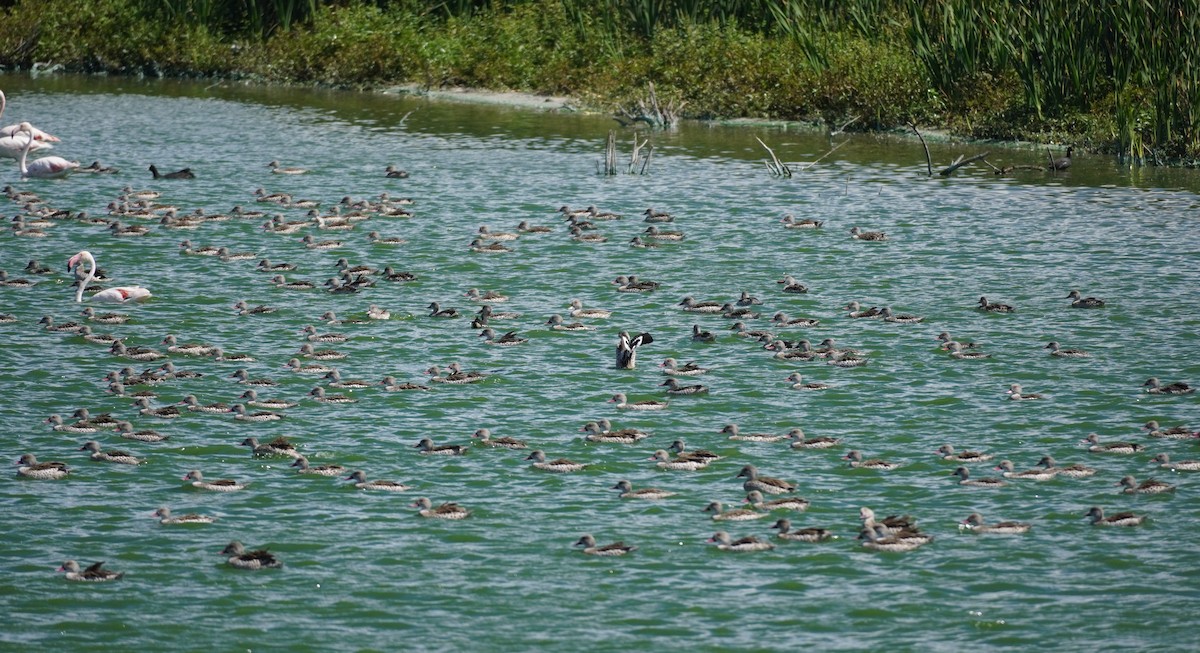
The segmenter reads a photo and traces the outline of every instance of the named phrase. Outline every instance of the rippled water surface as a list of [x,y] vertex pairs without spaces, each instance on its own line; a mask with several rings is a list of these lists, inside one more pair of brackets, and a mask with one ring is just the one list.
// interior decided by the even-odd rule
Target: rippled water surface
[[[1147,377],[1200,384],[1196,175],[1190,171],[1126,171],[1104,158],[1079,156],[1069,172],[925,179],[920,147],[909,141],[861,136],[790,180],[767,177],[755,133],[790,161],[813,161],[831,148],[828,139],[808,133],[689,125],[673,135],[655,135],[649,176],[595,174],[609,122],[598,117],[445,104],[380,95],[102,80],[7,78],[7,124],[26,119],[63,138],[52,154],[121,167],[120,175],[78,175],[66,181],[20,181],[15,163],[0,159],[0,179],[61,209],[103,216],[124,185],[162,192],[157,202],[210,213],[255,207],[256,187],[334,206],[343,197],[412,197],[413,219],[374,217],[350,231],[268,235],[257,220],[208,221],[192,231],[164,229],[153,220],[145,238],[115,238],[101,225],[57,219],[42,239],[0,234],[0,268],[38,282],[31,289],[0,288],[0,310],[18,321],[0,325],[0,448],[11,462],[26,451],[71,465],[71,477],[58,482],[1,477],[0,502],[7,538],[0,550],[0,640],[7,649],[428,650],[902,649],[953,650],[976,646],[1186,650],[1194,647],[1200,478],[1153,467],[1152,454],[1200,458],[1195,441],[1152,439],[1140,428],[1148,419],[1200,428],[1197,398],[1145,395]],[[119,283],[149,286],[155,297],[140,306],[120,306],[130,324],[92,327],[159,350],[166,334],[255,356],[248,373],[280,382],[259,394],[299,401],[278,423],[244,424],[225,414],[187,413],[171,422],[139,415],[132,399],[105,392],[104,373],[131,364],[78,336],[41,330],[38,319],[81,320],[64,262],[86,247]],[[477,385],[435,385],[427,392],[348,391],[358,403],[324,406],[306,395],[324,380],[287,371],[307,325],[349,336],[335,365],[347,379],[423,381],[427,367],[455,362],[490,375]],[[822,321],[812,329],[772,329],[788,340],[829,338],[869,353],[863,368],[783,361],[728,330],[732,320],[680,311],[682,297],[731,302],[744,289],[764,302],[750,328],[767,328],[775,311]],[[960,487],[934,451],[942,444],[990,452],[1027,470],[1044,455],[1098,469],[1092,478],[1015,482],[996,490]],[[736,475],[745,463],[798,484],[809,511],[717,525],[700,508],[713,499],[737,508],[745,494]],[[299,266],[287,277],[321,283],[337,271],[335,261],[412,271],[420,280],[345,294],[277,289],[254,266],[261,256]],[[315,465],[334,463],[415,486],[401,495],[358,491],[342,480],[296,475],[286,459],[253,458],[241,440],[289,436]],[[172,354],[174,365],[205,376],[155,385],[157,407],[194,393],[201,403],[234,403],[243,390],[230,376],[240,364]],[[486,345],[466,319],[427,318],[430,301],[473,314],[471,287],[502,291],[521,318],[493,324],[530,340],[512,348]],[[662,413],[626,413],[605,402],[618,391],[638,400],[665,397],[656,363],[669,356],[711,367],[708,395],[673,398]],[[906,555],[870,552],[856,540],[861,505],[884,514],[912,514],[935,541]],[[531,469],[524,452],[476,447],[462,457],[421,456],[414,443],[465,444],[483,427],[590,466],[562,476]],[[839,539],[748,554],[720,551],[704,541],[718,529],[770,539],[774,518],[833,529]],[[52,431],[44,419],[83,407],[171,435],[160,444]],[[725,456],[699,472],[659,472],[648,457],[677,438]],[[745,431],[840,437],[842,445],[822,452],[729,440],[717,432],[731,422]],[[648,206],[672,212],[686,240],[647,251],[628,247]],[[556,209],[563,204],[619,212],[624,220],[598,223],[604,244],[572,242]],[[521,219],[555,228],[511,241],[512,254],[473,254],[466,247],[480,225],[511,232]],[[285,568],[255,573],[230,569],[219,552],[233,538],[277,553]],[[573,299],[614,312],[587,332],[551,332],[544,323]],[[653,433],[637,445],[590,444],[579,429],[599,417]],[[70,558],[127,572],[118,583],[68,584],[53,568]],[[969,512],[1034,524],[1025,536],[976,535],[956,526]],[[653,333],[636,370],[613,370],[613,347],[619,330]],[[474,513],[461,523],[419,519],[410,504],[418,496],[461,503]],[[851,300],[926,317],[920,325],[849,319],[841,307]],[[1092,505],[1150,515],[1141,528],[1094,528],[1083,516]],[[89,461],[79,448],[90,437],[147,459],[136,468]],[[179,479],[191,469],[251,483],[245,491],[223,494],[191,490]],[[593,558],[570,546],[584,533],[640,547],[625,558]],[[933,340],[940,330],[981,344],[989,360],[954,361]],[[164,527],[149,516],[158,506],[219,516],[212,526]],[[1115,484],[1126,474],[1176,483],[1171,495],[1124,496]],[[621,479],[678,493],[660,502],[622,501],[610,488]],[[255,253],[255,260],[228,262],[179,252],[183,240]],[[1093,454],[1079,441],[1089,433],[1146,447],[1131,456]],[[903,465],[891,473],[849,468],[842,458],[851,449]],[[361,319],[371,303],[391,310],[392,320],[331,325],[317,319],[324,311]],[[663,284],[652,294],[617,293],[613,278],[631,273]],[[150,181],[148,164],[196,171],[195,181]],[[1073,288],[1108,301],[1102,310],[1073,310],[1065,296]],[[1044,348],[1050,340],[1092,352],[1084,359],[1052,359]],[[238,300],[277,307],[272,315],[238,318],[230,307]],[[795,392],[784,379],[794,370],[833,389]],[[826,221],[820,230],[784,230],[783,213]],[[1018,307],[1010,316],[975,311],[980,295]],[[883,244],[854,241],[847,232],[853,225],[890,234]],[[1038,163],[1041,153],[1003,149],[995,162]],[[1045,401],[1006,401],[1010,382],[1047,396]],[[808,294],[783,294],[776,282],[787,273],[812,287]],[[328,252],[305,249],[302,234],[343,242]],[[312,169],[301,176],[272,175],[271,160]],[[397,248],[372,245],[370,230],[409,241]],[[945,161],[976,147],[937,146],[933,157]],[[712,345],[690,340],[694,324],[718,334]],[[30,258],[54,269],[42,277],[20,272]],[[410,170],[409,180],[384,179],[388,163]],[[969,466],[974,477],[996,475],[991,462]],[[307,209],[271,207],[291,221]]]

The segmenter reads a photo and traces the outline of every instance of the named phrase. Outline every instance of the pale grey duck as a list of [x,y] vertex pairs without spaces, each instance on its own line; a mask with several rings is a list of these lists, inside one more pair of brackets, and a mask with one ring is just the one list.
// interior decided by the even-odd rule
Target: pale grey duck
[[608,557],[625,555],[637,549],[637,546],[627,545],[620,541],[609,544],[598,546],[594,537],[590,534],[585,534],[577,540],[573,546],[583,546],[582,552],[588,555],[603,556]]
[[783,540],[791,541],[812,543],[824,541],[834,537],[831,531],[823,528],[819,528],[811,527],[792,530],[792,525],[790,520],[786,518],[780,518],[770,528],[778,530],[776,537]]
[[265,549],[247,551],[241,542],[233,541],[222,550],[220,554],[229,556],[226,561],[231,567],[247,570],[256,570],[282,567],[282,563],[276,556]]

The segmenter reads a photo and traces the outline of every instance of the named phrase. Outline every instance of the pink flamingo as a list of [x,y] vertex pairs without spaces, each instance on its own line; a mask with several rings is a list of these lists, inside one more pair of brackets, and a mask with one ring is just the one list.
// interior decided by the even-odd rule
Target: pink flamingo
[[[31,128],[31,132],[35,140],[46,142],[60,142],[60,139],[37,128]],[[0,128],[0,137],[12,137],[22,130],[20,124],[15,124]],[[0,116],[1,118],[6,107],[6,98],[2,90],[0,92]]]
[[[152,296],[148,289],[138,286],[127,286],[106,289],[95,294],[91,297],[91,301],[124,303],[130,301],[142,301]],[[85,250],[79,252],[68,260],[67,270],[72,273],[81,261],[88,263],[90,267],[80,281],[75,300],[81,303],[84,290],[89,283],[95,279],[94,273],[97,267],[96,261],[91,253]]]
[[22,178],[62,178],[67,176],[79,166],[79,162],[73,162],[57,156],[42,157],[27,164],[27,156],[36,141],[32,138],[32,134],[27,130],[32,128],[27,122],[20,124],[23,132],[31,135],[24,143],[20,156],[18,160]]

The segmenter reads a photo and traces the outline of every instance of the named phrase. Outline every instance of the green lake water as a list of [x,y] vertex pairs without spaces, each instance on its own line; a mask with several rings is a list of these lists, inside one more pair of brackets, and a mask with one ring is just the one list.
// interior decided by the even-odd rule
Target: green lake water
[[[0,233],[0,268],[37,286],[0,289],[0,310],[18,321],[0,325],[0,448],[11,463],[25,452],[71,465],[71,477],[57,482],[0,475],[2,650],[599,650],[958,650],[1049,647],[1061,650],[1191,650],[1195,648],[1200,475],[1154,467],[1156,452],[1180,461],[1200,457],[1197,441],[1151,439],[1141,427],[1148,420],[1200,429],[1198,399],[1145,394],[1147,377],[1200,384],[1200,235],[1195,171],[1125,170],[1108,158],[1079,154],[1069,172],[996,176],[972,167],[949,179],[923,177],[924,158],[916,141],[862,135],[789,180],[768,177],[756,134],[790,162],[814,161],[833,145],[818,133],[689,124],[653,139],[650,175],[598,175],[608,119],[352,93],[126,80],[0,77],[9,102],[4,125],[26,119],[63,139],[50,154],[122,168],[119,174],[21,181],[15,162],[0,159],[0,182],[38,194],[52,207],[102,216],[125,187],[156,190],[182,213],[257,208],[255,188],[320,201],[322,212],[343,198],[412,197],[413,218],[374,217],[351,230],[269,234],[253,219],[207,222],[188,232],[129,217],[153,229],[143,238],[115,238],[101,225],[58,219],[40,239]],[[242,424],[228,414],[189,413],[170,421],[140,416],[131,398],[107,393],[104,374],[132,363],[73,335],[44,331],[37,320],[81,321],[65,260],[86,248],[118,283],[150,287],[154,298],[138,306],[95,305],[133,316],[129,324],[91,327],[158,350],[167,334],[255,356],[248,365],[172,354],[174,365],[205,376],[155,385],[159,407],[194,393],[201,403],[235,403],[244,389],[229,377],[239,367],[280,382],[259,395],[296,400],[280,422]],[[306,394],[324,380],[287,371],[307,325],[349,336],[335,365],[345,379],[421,381],[428,367],[456,362],[490,377],[475,385],[434,384],[428,392],[347,391],[357,404],[321,405]],[[763,300],[752,327],[869,352],[862,368],[782,360],[728,330],[733,320],[681,311],[680,299],[734,301],[743,290]],[[996,454],[992,463],[969,465],[973,477],[993,476],[1001,458],[1028,470],[1044,455],[1097,468],[1093,478],[1011,482],[1000,490],[961,487],[935,451],[941,444]],[[711,500],[740,508],[745,464],[795,483],[809,510],[721,524],[700,510]],[[287,278],[323,284],[338,261],[414,272],[420,279],[345,294],[277,289],[254,265],[262,257],[299,266]],[[297,476],[288,459],[253,458],[240,441],[287,435],[315,465],[335,463],[415,487],[400,494],[360,492],[341,479]],[[412,446],[421,438],[463,445],[482,427],[590,466],[570,475],[534,470],[521,451],[475,447],[466,456],[424,456]],[[502,291],[519,318],[492,324],[530,339],[517,347],[488,346],[466,319],[427,318],[430,301],[473,314],[472,287]],[[856,540],[863,505],[881,515],[910,514],[935,541],[911,553],[873,553]],[[608,398],[665,399],[658,362],[669,356],[710,366],[708,395],[672,397],[662,412],[619,412]],[[838,539],[739,555],[705,543],[716,530],[771,539],[774,519],[787,516],[795,525],[828,527]],[[52,431],[44,420],[83,407],[171,435],[158,444]],[[732,422],[744,431],[839,437],[841,446],[815,452],[727,439],[717,431]],[[649,457],[676,438],[724,456],[698,472],[660,472]],[[672,212],[686,240],[646,250],[629,247],[647,207]],[[618,212],[623,220],[596,223],[604,244],[573,242],[556,210],[562,204]],[[511,254],[472,254],[467,246],[481,225],[512,232],[521,220],[555,229],[510,241]],[[233,539],[274,551],[285,567],[257,573],[231,569],[218,552]],[[544,322],[574,299],[614,313],[584,333],[549,332]],[[600,417],[652,433],[635,445],[590,444],[579,429]],[[971,512],[1034,524],[1026,536],[973,535],[957,525]],[[69,558],[126,572],[118,583],[68,583],[54,568]],[[635,370],[613,369],[613,350],[620,330],[652,333]],[[460,503],[474,512],[460,523],[421,519],[410,504],[419,496]],[[917,325],[848,318],[842,307],[852,300],[926,318]],[[136,468],[90,461],[79,446],[91,438],[147,459]],[[1150,516],[1139,528],[1096,528],[1083,516],[1092,505]],[[588,557],[571,545],[585,533],[639,547],[623,558]],[[251,484],[226,495],[189,489],[180,478],[190,470]],[[219,516],[215,525],[166,527],[149,516],[158,506]],[[1123,496],[1116,482],[1125,475],[1169,481],[1178,491],[1158,496]],[[621,479],[678,493],[657,503],[619,500],[611,487]],[[939,331],[979,344],[992,358],[959,361],[937,348]],[[1094,454],[1079,442],[1090,432],[1146,447],[1132,456]],[[256,255],[234,263],[179,252],[184,239]],[[850,468],[843,457],[851,449],[903,465],[890,473]],[[653,293],[620,293],[611,281],[621,273],[661,282]],[[363,317],[370,303],[391,310],[391,320],[331,325],[318,316]],[[995,163],[1042,163],[1039,151],[993,149]],[[149,166],[194,169],[194,181],[150,181]],[[814,329],[772,328],[774,312],[821,319]],[[834,386],[823,392],[795,392],[784,379],[792,372]],[[1053,359],[1044,348],[1050,340],[1092,352],[1088,359]],[[280,309],[269,316],[237,317],[231,307],[239,299]],[[1069,290],[1106,299],[1103,310],[1072,309]],[[825,221],[820,230],[785,230],[782,214]],[[1009,316],[975,310],[979,296],[1017,306]],[[812,288],[808,294],[784,294],[776,282],[788,273]],[[979,146],[934,145],[934,159],[946,162]],[[1010,383],[1047,396],[1044,401],[1007,401]],[[851,226],[889,233],[882,244],[850,239]],[[331,251],[305,249],[305,233],[344,243]],[[271,159],[312,170],[296,177],[269,173]],[[370,244],[371,231],[409,241],[395,248]],[[692,342],[693,324],[717,333],[716,343]],[[30,258],[54,269],[38,277],[20,272]],[[388,163],[410,171],[409,179],[384,179]],[[292,221],[308,209],[270,207]],[[7,220],[23,210],[9,201],[0,212]]]

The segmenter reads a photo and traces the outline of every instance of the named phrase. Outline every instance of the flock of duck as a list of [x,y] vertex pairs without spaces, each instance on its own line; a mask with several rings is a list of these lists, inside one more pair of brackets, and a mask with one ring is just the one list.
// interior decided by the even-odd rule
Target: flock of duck
[[[255,358],[164,333],[159,346],[135,345],[119,332],[122,324],[139,319],[136,312],[100,312],[85,303],[124,305],[152,299],[151,289],[136,285],[115,285],[89,250],[63,254],[81,316],[64,323],[46,314],[39,328],[69,337],[63,342],[106,346],[115,368],[105,377],[110,393],[129,400],[128,415],[94,415],[82,407],[68,420],[55,413],[45,420],[55,432],[91,438],[71,445],[93,462],[120,465],[144,464],[143,455],[105,447],[103,433],[148,446],[171,437],[152,428],[134,429],[134,421],[186,419],[192,413],[226,414],[247,425],[277,423],[302,402],[349,405],[372,396],[354,391],[429,392],[436,387],[484,383],[493,372],[468,370],[457,362],[430,367],[425,379],[399,382],[393,375],[374,381],[346,379],[333,363],[351,357],[332,347],[355,338],[353,333],[326,332],[310,324],[299,333],[299,348],[285,356],[287,373],[320,379],[304,397],[259,397],[278,383],[274,379],[253,377],[245,366]],[[53,206],[35,193],[6,187],[3,193],[20,208],[10,236],[37,238],[62,224],[103,225],[111,238],[131,239],[159,230],[195,230],[225,220],[255,220],[268,234],[295,238],[296,247],[317,251],[341,249],[342,241],[324,237],[329,231],[352,235],[362,222],[412,218],[413,200],[384,195],[359,201],[347,196],[322,213],[318,202],[260,189],[246,199],[265,209],[254,210],[238,205],[224,215],[160,204],[161,192],[125,187],[104,218]],[[798,495],[798,483],[761,473],[755,465],[744,464],[734,478],[742,479],[743,508],[729,509],[716,500],[699,509],[717,527],[707,541],[722,551],[768,551],[784,543],[814,543],[838,539],[837,527],[793,524],[812,504]],[[743,290],[738,297],[708,301],[685,295],[674,307],[695,317],[690,339],[700,344],[719,340],[711,325],[760,346],[765,355],[787,363],[852,368],[871,364],[870,352],[838,345],[835,340],[791,339],[772,329],[807,329],[821,320],[778,312],[763,320],[763,300]],[[322,283],[287,278],[298,266],[225,247],[202,246],[183,238],[180,253],[230,263],[242,261],[280,290],[342,295],[366,292],[378,284],[418,282],[416,273],[353,264],[342,256],[331,264],[339,272]],[[1000,488],[1012,484],[1093,477],[1098,471],[1082,464],[1060,465],[1048,455],[1027,471],[1004,459],[994,464],[995,476],[974,476],[979,464],[992,467],[996,454],[945,445],[935,455],[953,466],[950,483],[973,488]],[[566,232],[572,241],[591,244],[608,240],[598,223],[624,218],[593,206],[584,209],[558,208],[562,226],[535,225],[524,219],[510,232],[478,226],[465,249],[482,257],[512,253],[522,240]],[[521,320],[520,313],[498,310],[509,299],[502,291],[469,288],[462,295],[479,309],[471,314],[432,300],[420,320],[468,320],[486,346],[520,347],[529,341],[515,329],[499,328],[500,322]],[[245,437],[241,442],[254,456],[289,459],[296,474],[337,478],[362,491],[404,493],[417,487],[332,463],[313,464],[287,437]],[[473,444],[440,444],[426,437],[411,445],[423,456],[460,456],[485,448],[520,450],[532,469],[553,474],[579,473],[593,464],[552,456],[537,446],[481,428],[473,434]],[[702,379],[715,370],[697,362],[667,358],[660,363],[662,398],[632,401],[621,391],[608,400],[619,411],[667,410],[676,396],[702,399],[710,390]],[[862,506],[854,533],[861,548],[890,552],[910,551],[934,541],[908,514],[878,518],[871,508]],[[786,433],[747,433],[730,423],[719,432],[731,442],[777,443],[797,451],[848,447],[839,437],[807,437],[799,427]],[[647,454],[654,467],[673,474],[699,471],[726,457],[703,449],[691,450],[679,439]],[[563,297],[566,311],[537,318],[540,328],[564,332],[591,331],[614,312]],[[640,215],[648,225],[627,243],[636,249],[676,247],[687,238],[670,213],[648,208]],[[209,360],[234,368],[221,370],[230,382],[229,403],[199,398],[186,384],[204,373],[186,369],[186,360]],[[635,428],[616,428],[605,418],[582,426],[586,441],[604,444],[637,445],[655,435]],[[911,325],[925,324],[923,317],[854,301],[844,305],[844,319]],[[29,451],[17,459],[17,477],[38,481],[61,480],[73,474],[73,463],[42,461]],[[282,561],[267,549],[248,550],[235,540],[221,551],[230,566],[250,570],[281,567]],[[468,520],[473,511],[457,502],[418,497],[410,505],[421,519]],[[19,280],[0,270],[0,288],[12,292],[36,291],[55,271],[32,259]],[[615,478],[604,482],[623,501],[666,501],[679,493]],[[253,487],[252,481],[208,478],[198,468],[181,477],[185,487],[204,492],[239,492]],[[1020,534],[1030,531],[1031,523],[1004,520],[992,523],[976,511],[964,516],[960,527],[977,533]],[[1079,515],[1095,526],[1137,526],[1148,516],[1094,506]],[[949,359],[969,361],[991,357],[979,344],[956,339],[943,330],[935,339]],[[1172,483],[1126,475],[1111,484],[1122,494],[1158,494],[1176,491]],[[1103,442],[1092,433],[1082,439],[1088,451],[1100,455],[1146,455],[1146,446],[1137,442]],[[83,569],[71,559],[60,567],[70,581],[109,581],[123,577],[97,563]],[[638,548],[622,541],[602,545],[586,532],[573,542],[586,555],[621,556]],[[636,367],[635,351],[654,342],[649,332],[633,337],[622,331],[617,346],[618,367]],[[341,319],[327,310],[319,320],[353,330],[360,323],[390,319],[394,310],[371,304],[361,318]],[[848,449],[842,457],[851,468],[888,472],[904,465]],[[611,281],[617,293],[662,293],[661,283],[627,273]],[[1200,433],[1183,426],[1162,427],[1153,421],[1143,425],[1149,441],[1200,439]],[[164,526],[213,523],[218,517],[199,513],[178,514],[161,505],[152,514]],[[1073,290],[1064,297],[1063,309],[1107,310],[1104,301]],[[1149,461],[1165,471],[1200,471],[1200,461],[1174,459],[1159,451]],[[279,309],[240,300],[231,306],[238,318],[267,319]],[[751,522],[770,521],[774,536],[728,533],[726,522]],[[1144,382],[1146,394],[1189,395],[1195,389],[1183,382]],[[785,387],[800,392],[825,392],[835,384],[806,381],[802,372],[792,371]],[[999,314],[1021,313],[1015,306],[981,297],[963,309]],[[804,294],[809,288],[790,274],[781,276],[773,293]],[[890,236],[854,226],[848,236],[870,248]],[[1047,396],[1013,383],[1006,392],[1009,401],[1038,401]],[[823,229],[823,222],[786,215],[781,222],[788,229]],[[1088,351],[1047,343],[1049,357],[1087,358]],[[160,385],[185,395],[177,404],[155,405]],[[406,240],[371,232],[367,240],[377,246],[400,246]],[[21,161],[31,149],[35,133],[21,125],[16,134],[22,140]],[[309,171],[270,162],[271,174],[300,175]],[[390,165],[382,177],[403,180],[409,174]],[[292,210],[308,211],[303,219],[288,221],[283,215]],[[309,303],[316,314],[323,305],[315,293]],[[126,361],[153,364],[139,372]],[[93,248],[103,250],[103,240],[90,238]],[[0,322],[13,323],[19,318],[2,314]],[[765,328],[750,328],[759,319]]]

